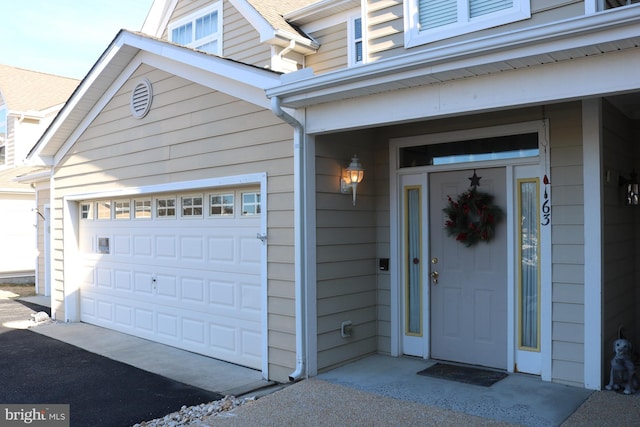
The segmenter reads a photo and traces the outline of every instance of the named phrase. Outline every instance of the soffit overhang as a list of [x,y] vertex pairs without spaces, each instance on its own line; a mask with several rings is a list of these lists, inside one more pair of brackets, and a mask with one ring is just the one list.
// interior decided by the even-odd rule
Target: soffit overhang
[[[439,84],[456,80],[504,72],[625,50],[636,49],[640,56],[640,4],[545,25],[523,29],[518,31],[466,41],[439,48],[421,50],[417,52],[316,76],[308,77],[308,73],[300,73],[301,78],[296,81],[294,73],[282,77],[282,84],[267,89],[267,97],[279,97],[282,105],[291,108],[301,108],[407,88]],[[601,78],[608,79],[624,78],[610,75]]]

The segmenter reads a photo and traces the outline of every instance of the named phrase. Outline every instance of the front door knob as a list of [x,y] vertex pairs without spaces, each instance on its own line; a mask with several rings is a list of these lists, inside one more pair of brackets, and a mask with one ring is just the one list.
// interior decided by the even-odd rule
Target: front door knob
[[437,271],[433,271],[431,274],[432,280],[433,280],[433,284],[436,285],[438,284],[439,274]]

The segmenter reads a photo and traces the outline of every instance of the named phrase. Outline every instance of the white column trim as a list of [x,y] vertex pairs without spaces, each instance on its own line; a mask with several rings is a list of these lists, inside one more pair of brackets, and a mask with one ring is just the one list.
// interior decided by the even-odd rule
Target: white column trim
[[603,276],[602,265],[602,125],[602,99],[589,99],[582,102],[583,162],[584,224],[584,382],[585,389],[601,390],[602,366],[602,280]]

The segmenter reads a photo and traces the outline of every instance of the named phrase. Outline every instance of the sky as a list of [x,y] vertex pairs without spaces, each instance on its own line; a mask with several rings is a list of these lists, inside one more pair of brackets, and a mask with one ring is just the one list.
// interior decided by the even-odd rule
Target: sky
[[56,75],[81,79],[85,76],[113,40],[120,29],[139,31],[154,0],[0,0],[0,63],[12,66]]

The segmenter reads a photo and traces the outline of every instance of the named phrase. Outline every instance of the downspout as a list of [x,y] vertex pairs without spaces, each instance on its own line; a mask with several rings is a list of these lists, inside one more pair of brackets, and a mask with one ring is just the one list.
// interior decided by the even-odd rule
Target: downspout
[[271,97],[271,108],[274,114],[289,124],[294,128],[294,234],[295,290],[296,369],[289,376],[289,381],[296,381],[302,378],[306,371],[305,363],[306,357],[305,345],[306,337],[305,301],[306,297],[305,286],[305,231],[305,204],[304,199],[305,195],[304,156],[304,127],[299,121],[282,109],[280,97]]

